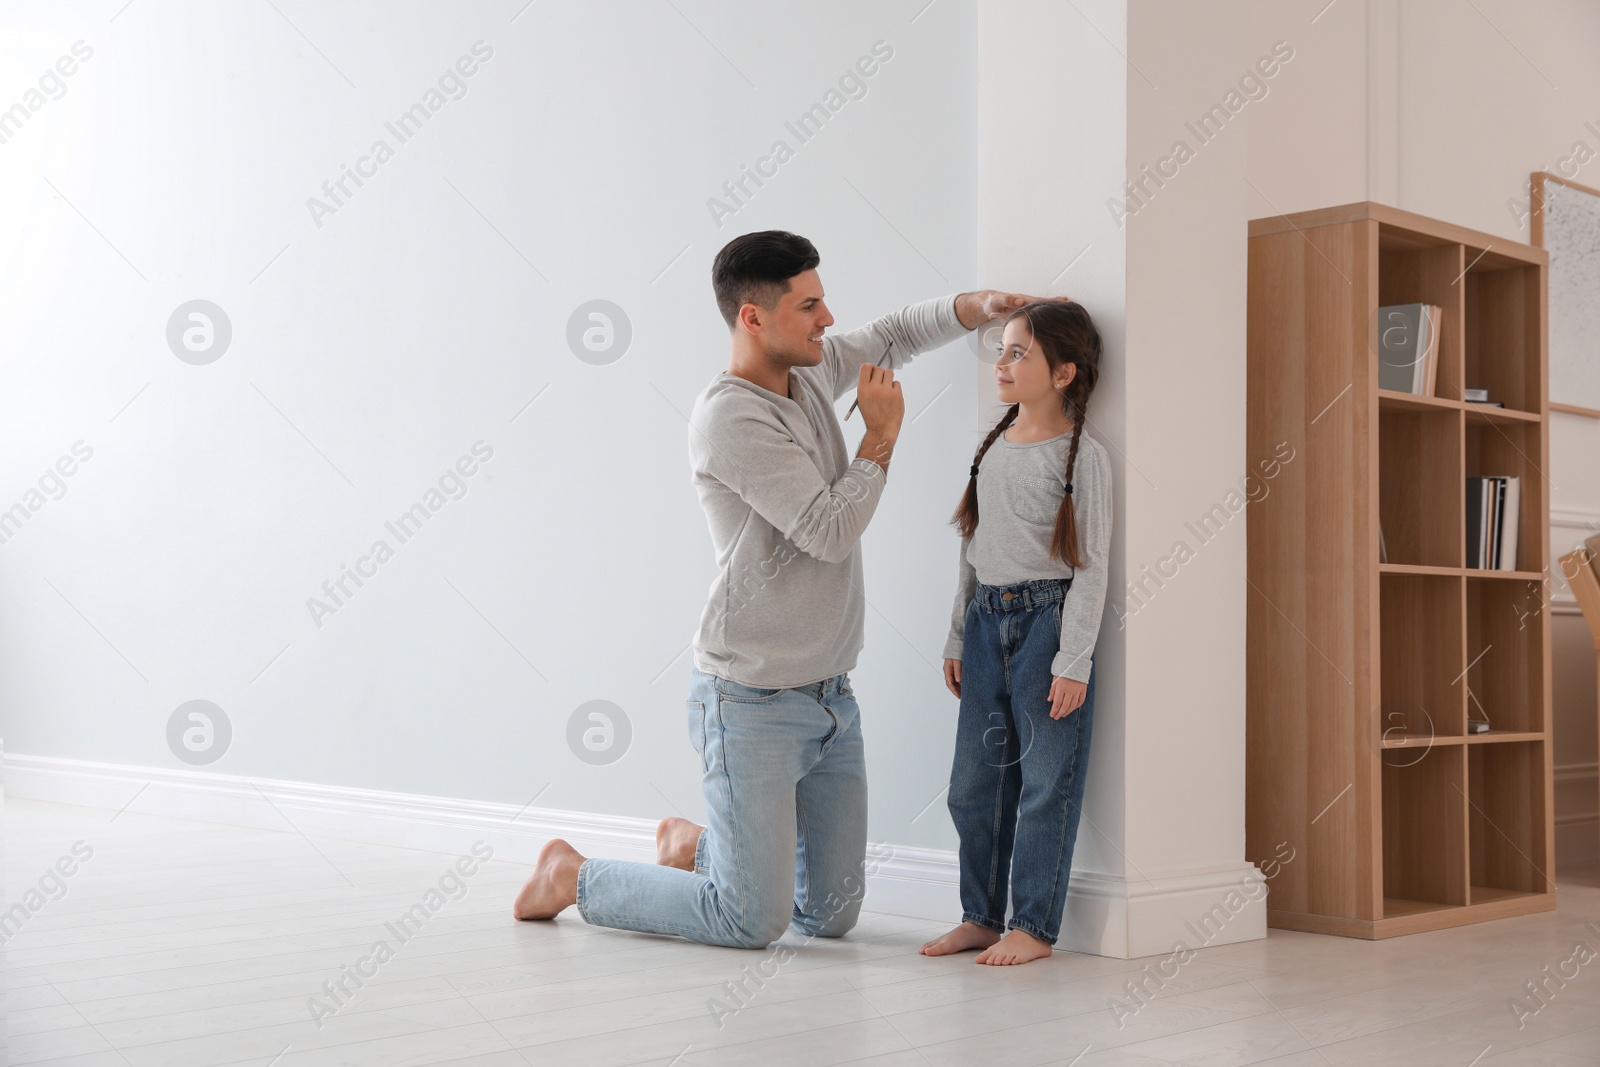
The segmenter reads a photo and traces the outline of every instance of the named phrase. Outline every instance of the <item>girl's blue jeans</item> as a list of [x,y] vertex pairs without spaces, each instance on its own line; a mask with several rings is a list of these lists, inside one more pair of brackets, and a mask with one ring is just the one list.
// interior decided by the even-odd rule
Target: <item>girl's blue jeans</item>
[[855,926],[865,891],[867,787],[859,712],[847,673],[793,688],[755,688],[692,668],[687,712],[690,737],[700,758],[707,822],[698,842],[694,871],[611,859],[588,859],[579,869],[576,907],[587,922],[608,927],[680,935],[704,944],[761,948],[782,936],[792,922],[803,934],[836,938]]
[[1059,649],[1062,607],[1071,579],[1038,579],[1005,586],[978,585],[965,616],[959,715],[948,806],[959,834],[960,892],[964,920],[999,932],[1007,929],[1008,878],[1011,908],[1009,925],[1053,946],[1059,936],[1084,789],[1093,717],[1095,686],[1092,660],[1084,703],[1061,719],[1050,719],[1051,664]]

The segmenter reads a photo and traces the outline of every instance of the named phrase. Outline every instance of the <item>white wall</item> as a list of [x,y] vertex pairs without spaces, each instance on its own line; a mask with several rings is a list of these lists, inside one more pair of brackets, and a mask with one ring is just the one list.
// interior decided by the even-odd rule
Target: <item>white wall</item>
[[[1600,189],[1600,139],[1589,126],[1600,126],[1600,68],[1593,59],[1600,42],[1600,7],[1575,0],[1541,6],[1535,19],[1526,7],[1505,2],[1483,4],[1483,17],[1448,19],[1443,43],[1453,61],[1415,44],[1449,11],[1443,0],[1401,4],[1400,35],[1408,61],[1400,70],[1399,124],[1402,134],[1398,176],[1402,207],[1435,214],[1517,241],[1532,241],[1526,205],[1529,171],[1547,170]],[[1595,661],[1590,635],[1556,566],[1553,573],[1554,747],[1558,863],[1592,862],[1600,858],[1600,780],[1597,776]],[[1553,411],[1550,430],[1551,563],[1600,529],[1600,420]],[[1551,402],[1573,401],[1553,390]]]
[[[1128,173],[1135,182],[1183,142],[1194,157],[1165,166],[1172,177],[1146,183],[1128,220],[1128,379],[1127,576],[1138,581],[1146,567],[1169,576],[1160,588],[1128,600],[1128,860],[1136,879],[1156,886],[1190,873],[1237,867],[1243,858],[1246,548],[1243,480],[1264,457],[1245,454],[1245,230],[1240,221],[1252,108],[1273,105],[1271,86],[1293,74],[1292,63],[1271,80],[1266,98],[1248,103],[1205,143],[1189,127],[1220,101],[1280,33],[1255,34],[1230,6],[1141,3],[1130,13]],[[1232,518],[1205,542],[1194,531],[1217,505]],[[1181,543],[1193,554],[1187,562],[1166,564]]]
[[[981,276],[1007,288],[1073,297],[1090,312],[1103,339],[1101,374],[1089,404],[1086,432],[1106,445],[1113,474],[1113,529],[1106,611],[1094,654],[1096,698],[1088,778],[1074,857],[1075,890],[1085,887],[1084,873],[1115,883],[1125,876],[1123,853],[1126,743],[1126,643],[1116,623],[1127,537],[1125,487],[1129,474],[1126,464],[1126,239],[1104,209],[1104,198],[1122,182],[1128,117],[1124,77],[1128,30],[1126,4],[1115,0],[1067,5],[1038,1],[984,3],[980,20],[978,263]],[[1119,954],[1120,930],[1107,937],[1107,916],[1072,914],[1084,901],[1074,900],[1064,936],[1076,947]],[[995,395],[992,367],[979,365],[974,373],[981,399],[975,434],[981,441],[1005,410]]]
[[[1201,5],[1145,0],[1130,5],[1127,26],[1127,171],[1136,181],[1183,140],[1192,154],[1164,183],[1148,182],[1128,223],[1121,475],[1121,575],[1134,579],[1185,540],[1196,554],[1129,622],[1119,642],[1126,687],[1114,800],[1095,794],[1124,864],[1106,863],[1126,879],[1128,945],[1154,951],[1149,937],[1183,912],[1140,897],[1172,897],[1236,865],[1243,848],[1244,517],[1201,547],[1186,524],[1219,500],[1262,458],[1244,455],[1246,241],[1249,218],[1370,199],[1527,241],[1506,201],[1526,194],[1527,172],[1570,153],[1592,118],[1600,73],[1590,61],[1600,22],[1594,7],[1565,3],[1534,20],[1508,4],[1314,2]],[[1556,754],[1562,841],[1591,840],[1594,785],[1593,668],[1579,619],[1558,618]],[[1600,476],[1592,467],[1600,424],[1559,414],[1552,420],[1554,549],[1565,552],[1599,514]],[[1221,132],[1200,139],[1192,124],[1232,88],[1247,99]],[[1239,78],[1278,48],[1277,72],[1246,91]]]
[[[81,37],[95,54],[9,144],[3,200],[23,238],[2,290],[10,377],[0,475],[14,500],[80,437],[95,454],[0,550],[0,725],[15,753],[177,769],[166,723],[181,702],[203,697],[224,707],[236,734],[215,772],[617,815],[700,812],[680,711],[689,644],[712,573],[704,524],[687,479],[682,413],[727,357],[705,276],[716,247],[737,231],[783,225],[816,239],[841,328],[901,303],[982,283],[1080,298],[1100,323],[1107,357],[1089,428],[1113,452],[1117,539],[1098,665],[1096,734],[1066,937],[1072,946],[1122,956],[1163,950],[1249,870],[1242,858],[1242,525],[1126,632],[1117,623],[1129,561],[1148,562],[1242,477],[1243,228],[1214,211],[1219,196],[1242,218],[1243,135],[1211,147],[1153,212],[1124,229],[1107,209],[1126,173],[1234,76],[1245,42],[1188,57],[1161,36],[1163,11],[1089,2],[830,6],[808,20],[702,3],[657,7],[389,8],[220,9],[142,4],[116,16],[54,15],[27,28],[17,70],[41,70]],[[856,684],[867,714],[875,838],[910,846],[955,846],[939,797],[948,777],[955,708],[938,670],[958,547],[947,525],[974,439],[997,415],[986,369],[960,344],[902,373],[914,421],[899,450],[892,488],[867,537],[869,634]],[[705,202],[880,39],[895,50],[862,100],[852,101],[720,230]],[[319,227],[305,204],[478,39],[495,49],[460,100],[451,101]],[[320,628],[305,605],[479,439],[495,457]],[[635,336],[625,359],[595,368],[567,350],[563,327],[577,304],[600,296],[626,308]],[[205,367],[179,361],[163,338],[173,308],[198,296],[220,303],[236,330],[229,352]],[[568,715],[593,698],[619,703],[635,729],[628,755],[608,767],[583,764],[566,745]],[[1178,86],[1164,98],[1130,85],[1129,55]],[[1225,262],[1192,286],[1181,261],[1222,248]],[[1259,912],[1230,926],[1226,941],[1261,935]],[[1232,42],[1238,27],[1211,19],[1205,33]]]
[[[714,570],[709,535],[689,481],[685,416],[706,380],[727,366],[727,337],[709,292],[710,259],[736,232],[782,226],[813,238],[839,330],[918,299],[974,287],[977,126],[973,2],[821,3],[807,9],[688,0],[668,4],[188,4],[143,0],[135,4],[10,7],[0,38],[0,106],[8,107],[80,39],[93,53],[0,149],[0,375],[0,508],[11,507],[80,439],[94,454],[0,548],[0,726],[10,752],[181,769],[165,738],[169,715],[192,698],[218,703],[235,733],[215,772],[652,817],[702,809],[682,711],[693,636]],[[866,538],[868,643],[855,676],[871,751],[874,839],[950,848],[956,840],[940,804],[918,819],[948,779],[955,701],[943,687],[939,662],[957,570],[948,519],[965,481],[973,403],[972,355],[955,344],[901,374],[911,414],[885,500]],[[580,362],[564,340],[569,314],[595,297],[621,304],[633,324],[632,348],[611,366]],[[565,741],[569,714],[594,698],[620,704],[635,731],[627,756],[608,767],[581,763]],[[194,297],[220,304],[234,329],[230,349],[208,366],[179,361],[164,339],[169,315]],[[494,455],[407,545],[384,530],[480,439]],[[384,129],[480,39],[494,52],[407,144]],[[881,40],[894,53],[807,145],[784,129]],[[706,201],[781,137],[796,153],[720,228]],[[396,554],[319,629],[306,602],[382,537]],[[395,154],[318,227],[306,203],[381,137]]]
[[[0,332],[0,509],[17,502],[81,438],[95,453],[0,549],[0,726],[11,752],[177,769],[165,726],[182,701],[215,700],[236,729],[218,772],[620,815],[700,811],[681,713],[690,642],[713,572],[705,526],[688,481],[683,415],[727,353],[706,280],[711,255],[734,232],[781,225],[816,240],[839,329],[911,300],[981,284],[1072,294],[1091,308],[1106,339],[1106,368],[1090,414],[1114,461],[1117,530],[1106,624],[1097,653],[1097,721],[1068,937],[1111,955],[1167,950],[1175,930],[1243,876],[1244,517],[1202,546],[1184,526],[1234,490],[1257,459],[1244,452],[1245,237],[1249,217],[1372,198],[1523,240],[1504,202],[1580,136],[1597,74],[1580,59],[1595,37],[1587,7],[1518,22],[1509,3],[1368,3],[968,2],[821,5],[805,20],[753,5],[668,5],[281,6],[223,8],[142,1],[120,12],[79,7],[13,12],[0,42],[12,102],[80,38],[95,52],[0,150]],[[957,544],[947,525],[977,433],[998,415],[985,369],[957,344],[902,373],[914,425],[900,445],[891,489],[866,538],[868,642],[855,678],[867,717],[875,839],[932,849],[956,844],[938,796],[948,777],[955,705],[938,678]],[[337,614],[315,627],[305,604],[478,439],[495,455]],[[305,203],[480,38],[495,55],[320,228]],[[895,56],[722,228],[705,201],[758,157],[878,39]],[[627,356],[605,367],[579,361],[563,337],[572,309],[596,297],[621,304],[635,330]],[[163,336],[173,309],[198,296],[222,305],[235,328],[229,352],[207,367],[180,362]],[[1555,507],[1597,513],[1593,423],[1555,417]],[[620,704],[635,731],[626,757],[608,767],[584,764],[566,746],[567,717],[593,698]],[[1208,144],[1184,130],[1281,39],[1295,54]],[[1120,228],[1106,203],[1181,137],[1195,155]],[[1126,580],[1182,538],[1196,557],[1122,628]],[[1252,911],[1226,937],[1260,936]]]
[[[1090,404],[1089,431],[1107,446],[1114,472],[1115,521],[1107,612],[1098,646],[1095,737],[1065,940],[1075,949],[1129,957],[1167,951],[1179,940],[1195,947],[1192,927],[1237,889],[1261,878],[1243,859],[1244,518],[1242,512],[1151,603],[1125,622],[1127,582],[1144,563],[1154,565],[1188,534],[1184,526],[1237,489],[1247,470],[1244,450],[1245,129],[1227,129],[1131,218],[1120,217],[1125,177],[1167,152],[1189,118],[1216,101],[1256,54],[1231,11],[1166,4],[985,4],[982,17],[979,261],[981,274],[999,270],[1008,285],[1034,285],[1040,277],[1086,303],[1106,340],[1101,381]],[[1263,936],[1265,915],[1258,901],[1232,917],[1211,944]],[[997,410],[985,404],[978,429],[991,427]]]
[[[1274,105],[1258,112],[1250,154],[1250,217],[1371,199],[1525,243],[1531,241],[1526,204],[1530,171],[1547,169],[1600,188],[1600,158],[1580,164],[1585,155],[1600,155],[1600,139],[1585,123],[1600,125],[1600,68],[1592,61],[1600,35],[1600,8],[1580,0],[1559,0],[1533,9],[1504,0],[1406,0],[1342,0],[1295,40],[1299,53]],[[1594,664],[1591,640],[1557,570],[1553,578],[1554,748],[1558,861],[1600,859]],[[1600,527],[1600,421],[1553,411],[1550,432],[1551,557],[1554,561]],[[1278,4],[1257,4],[1250,21],[1262,30],[1282,23]],[[1314,17],[1324,0],[1294,5]]]

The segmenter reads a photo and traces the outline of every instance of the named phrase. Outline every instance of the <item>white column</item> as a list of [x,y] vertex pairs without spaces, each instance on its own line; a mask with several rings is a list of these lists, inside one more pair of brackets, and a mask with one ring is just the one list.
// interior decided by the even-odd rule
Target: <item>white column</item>
[[[980,5],[979,275],[983,283],[1074,296],[1093,314],[1105,346],[1100,381],[1090,403],[1088,431],[1107,447],[1113,465],[1115,512],[1108,604],[1096,652],[1096,714],[1091,765],[1061,945],[1074,950],[1128,958],[1258,938],[1266,933],[1260,873],[1244,861],[1245,518],[1241,485],[1254,457],[1245,456],[1246,129],[1250,102],[1204,145],[1183,126],[1223,97],[1269,41],[1242,41],[1238,16],[1204,6],[1080,0],[1076,4],[991,0]],[[1180,138],[1188,141],[1194,157],[1130,205],[1124,182],[1170,154]],[[1133,601],[1126,584],[1145,567],[1160,568],[1181,540],[1193,556]],[[1241,506],[1204,541],[1190,527],[1216,504],[1226,509]],[[997,416],[990,376],[982,375],[979,426],[986,430]]]

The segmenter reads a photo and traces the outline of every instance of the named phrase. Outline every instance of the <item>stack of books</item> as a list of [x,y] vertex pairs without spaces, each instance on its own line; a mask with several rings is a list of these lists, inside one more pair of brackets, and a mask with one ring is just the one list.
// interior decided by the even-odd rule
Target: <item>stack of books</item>
[[1438,305],[1415,303],[1379,307],[1378,319],[1379,389],[1429,396],[1434,395],[1437,375],[1437,357],[1443,308]]
[[1518,476],[1489,476],[1485,477],[1469,477],[1465,479],[1466,559],[1468,568],[1504,570],[1516,570],[1520,482]]

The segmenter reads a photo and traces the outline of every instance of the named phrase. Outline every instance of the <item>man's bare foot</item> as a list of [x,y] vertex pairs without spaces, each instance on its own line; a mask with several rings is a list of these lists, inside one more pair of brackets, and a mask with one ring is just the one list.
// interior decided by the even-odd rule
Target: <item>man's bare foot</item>
[[658,864],[688,871],[694,870],[699,837],[703,827],[684,818],[668,817],[659,823],[656,833]]
[[552,839],[541,850],[533,873],[517,895],[513,907],[514,917],[519,920],[549,919],[576,902],[578,870],[586,859],[562,839]]
[[920,950],[921,954],[936,955],[951,954],[973,949],[987,949],[1001,939],[1001,935],[995,931],[971,922],[963,922],[946,934],[924,944]]
[[974,963],[992,965],[1008,965],[1021,964],[1052,955],[1052,946],[1018,929],[1012,929],[996,943],[979,954],[975,959]]

